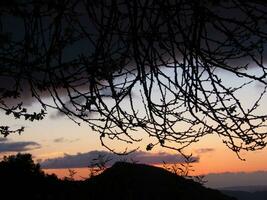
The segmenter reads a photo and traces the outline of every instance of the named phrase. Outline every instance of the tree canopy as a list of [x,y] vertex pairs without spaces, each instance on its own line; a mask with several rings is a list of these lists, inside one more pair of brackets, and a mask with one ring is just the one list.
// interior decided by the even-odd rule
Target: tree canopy
[[[208,134],[217,134],[230,149],[237,153],[241,150],[256,150],[266,147],[266,123],[267,115],[260,112],[262,102],[266,95],[267,82],[266,78],[265,53],[267,34],[267,5],[264,1],[218,0],[189,1],[181,0],[101,0],[97,1],[69,0],[54,1],[30,0],[19,1],[11,0],[0,4],[0,42],[1,46],[0,55],[1,66],[0,71],[0,108],[8,115],[33,121],[45,117],[47,108],[53,108],[63,113],[76,123],[85,122],[94,130],[99,132],[100,139],[103,145],[112,150],[114,149],[105,143],[109,139],[132,143],[141,141],[137,131],[143,131],[157,141],[148,144],[147,151],[158,145],[179,151]],[[239,93],[254,85],[259,84],[259,94],[252,104],[247,106],[240,97]],[[40,113],[30,113],[24,105],[30,99],[36,99],[42,107]],[[13,130],[4,124],[0,130],[5,137],[12,132],[22,132],[24,128]],[[228,75],[234,82],[225,80]],[[49,96],[53,101],[46,101]]]

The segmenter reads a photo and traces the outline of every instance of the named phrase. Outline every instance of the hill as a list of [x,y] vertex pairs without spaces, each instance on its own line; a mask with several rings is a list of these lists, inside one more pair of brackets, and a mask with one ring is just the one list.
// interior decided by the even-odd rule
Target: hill
[[89,179],[82,181],[75,181],[70,179],[60,180],[54,175],[47,175],[40,169],[40,165],[34,163],[30,154],[18,154],[14,156],[5,157],[0,163],[0,177],[1,181],[0,186],[1,188],[0,199],[16,199],[39,200],[71,200],[75,199],[80,200],[100,200],[104,199],[129,200],[159,200],[164,199],[168,200],[172,199],[183,200],[235,200],[235,198],[228,197],[217,190],[209,189],[204,187],[200,184],[176,175],[161,168],[146,165],[121,162],[115,164],[106,170],[101,174]]
[[194,200],[235,200],[223,194],[217,190],[209,189],[204,187],[200,184],[176,175],[161,168],[140,164],[134,164],[122,162],[118,162],[110,168],[105,171],[101,174],[87,181],[90,189],[91,189],[90,197],[93,199],[136,199],[140,200],[145,199],[165,199]]

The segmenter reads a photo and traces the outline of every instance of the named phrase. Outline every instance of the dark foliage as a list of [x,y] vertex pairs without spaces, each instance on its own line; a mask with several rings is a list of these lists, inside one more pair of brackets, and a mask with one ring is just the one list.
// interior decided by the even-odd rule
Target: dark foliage
[[79,196],[78,183],[75,183],[67,181],[62,181],[58,179],[55,175],[46,175],[40,168],[39,164],[35,164],[30,154],[17,154],[16,156],[12,156],[6,157],[0,163],[0,178],[1,182],[0,184],[1,188],[0,199],[32,199],[36,200],[41,199],[41,200],[48,199],[62,200],[67,199],[74,199]]
[[60,180],[54,175],[45,175],[40,169],[39,165],[34,163],[30,154],[18,154],[15,156],[6,157],[0,164],[0,172],[1,188],[0,199],[19,199],[62,200],[75,199],[80,200],[85,199],[94,200],[115,199],[139,200],[156,199],[161,200],[166,199],[193,200],[234,200],[215,190],[205,188],[200,184],[176,175],[170,172],[160,168],[139,164],[132,164],[123,162],[119,162],[107,169],[102,174],[94,176],[90,179],[82,181],[75,181],[68,179]]

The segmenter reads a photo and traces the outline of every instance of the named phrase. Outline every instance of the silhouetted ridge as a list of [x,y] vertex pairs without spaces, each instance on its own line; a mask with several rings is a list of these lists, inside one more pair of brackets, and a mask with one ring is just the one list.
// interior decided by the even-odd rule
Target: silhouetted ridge
[[122,162],[118,162],[101,174],[89,180],[91,192],[90,197],[93,199],[134,199],[138,200],[145,199],[163,199],[170,200],[168,199],[191,200],[210,200],[232,200],[235,198],[229,198],[218,191],[206,188],[200,184],[176,175],[161,168],[140,164],[134,164]]
[[69,179],[60,180],[54,175],[46,175],[40,168],[40,164],[35,164],[30,154],[18,154],[14,156],[5,157],[0,163],[0,184],[1,188],[0,199],[5,199],[50,200],[114,200],[112,199],[121,200],[170,200],[174,199],[185,200],[234,200],[217,191],[205,188],[198,183],[175,175],[161,168],[140,164],[133,164],[121,162],[115,164],[106,170],[101,174],[89,179],[82,181],[76,181]]

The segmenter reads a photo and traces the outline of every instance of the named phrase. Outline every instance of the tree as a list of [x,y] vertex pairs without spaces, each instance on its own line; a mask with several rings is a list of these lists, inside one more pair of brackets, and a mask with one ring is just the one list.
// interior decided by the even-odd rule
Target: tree
[[[71,0],[55,1],[29,0],[19,1],[13,0],[1,4],[1,30],[0,39],[2,47],[0,53],[1,67],[0,78],[7,86],[0,89],[0,107],[9,115],[19,118],[23,117],[27,120],[40,120],[45,116],[47,107],[57,109],[78,124],[82,121],[87,123],[94,130],[99,132],[101,143],[109,149],[114,150],[105,143],[107,139],[118,140],[128,143],[137,142],[141,140],[135,133],[142,130],[158,142],[148,144],[148,150],[157,145],[181,151],[185,147],[209,134],[218,134],[230,149],[237,153],[243,150],[256,150],[266,147],[266,115],[258,112],[266,92],[266,69],[264,57],[267,35],[266,23],[267,17],[266,9],[267,5],[264,1],[256,1],[222,0],[218,1],[208,0],[199,1],[171,0],[105,0],[95,1]],[[245,106],[237,94],[256,83],[261,85],[261,93],[251,106]],[[21,102],[25,102],[29,89],[31,98],[36,98],[42,107],[41,113],[29,113]],[[229,85],[223,78],[223,72],[238,80],[239,85]],[[7,126],[2,126],[0,130],[6,137],[12,130]],[[53,103],[44,100],[47,96],[52,97]],[[13,132],[22,132],[23,128]],[[10,98],[15,100],[7,103]]]
[[27,177],[28,176],[44,176],[44,173],[41,171],[40,166],[39,164],[35,164],[33,160],[32,159],[32,155],[30,154],[22,154],[18,153],[17,155],[5,156],[4,157],[2,161],[0,163],[1,175],[11,176],[12,175],[16,177],[18,175]]
[[[0,175],[2,183],[1,188],[2,186],[2,191],[1,196],[6,196],[4,195],[9,194],[11,196],[13,195],[8,192],[11,188],[16,188],[17,190],[14,195],[19,194],[20,194],[26,191],[28,191],[28,188],[36,189],[41,186],[41,182],[44,180],[45,176],[44,172],[41,169],[39,164],[35,164],[33,160],[32,159],[32,155],[30,154],[22,154],[18,153],[17,155],[5,156],[4,157],[0,162]],[[38,186],[36,184],[37,182],[40,183]]]

